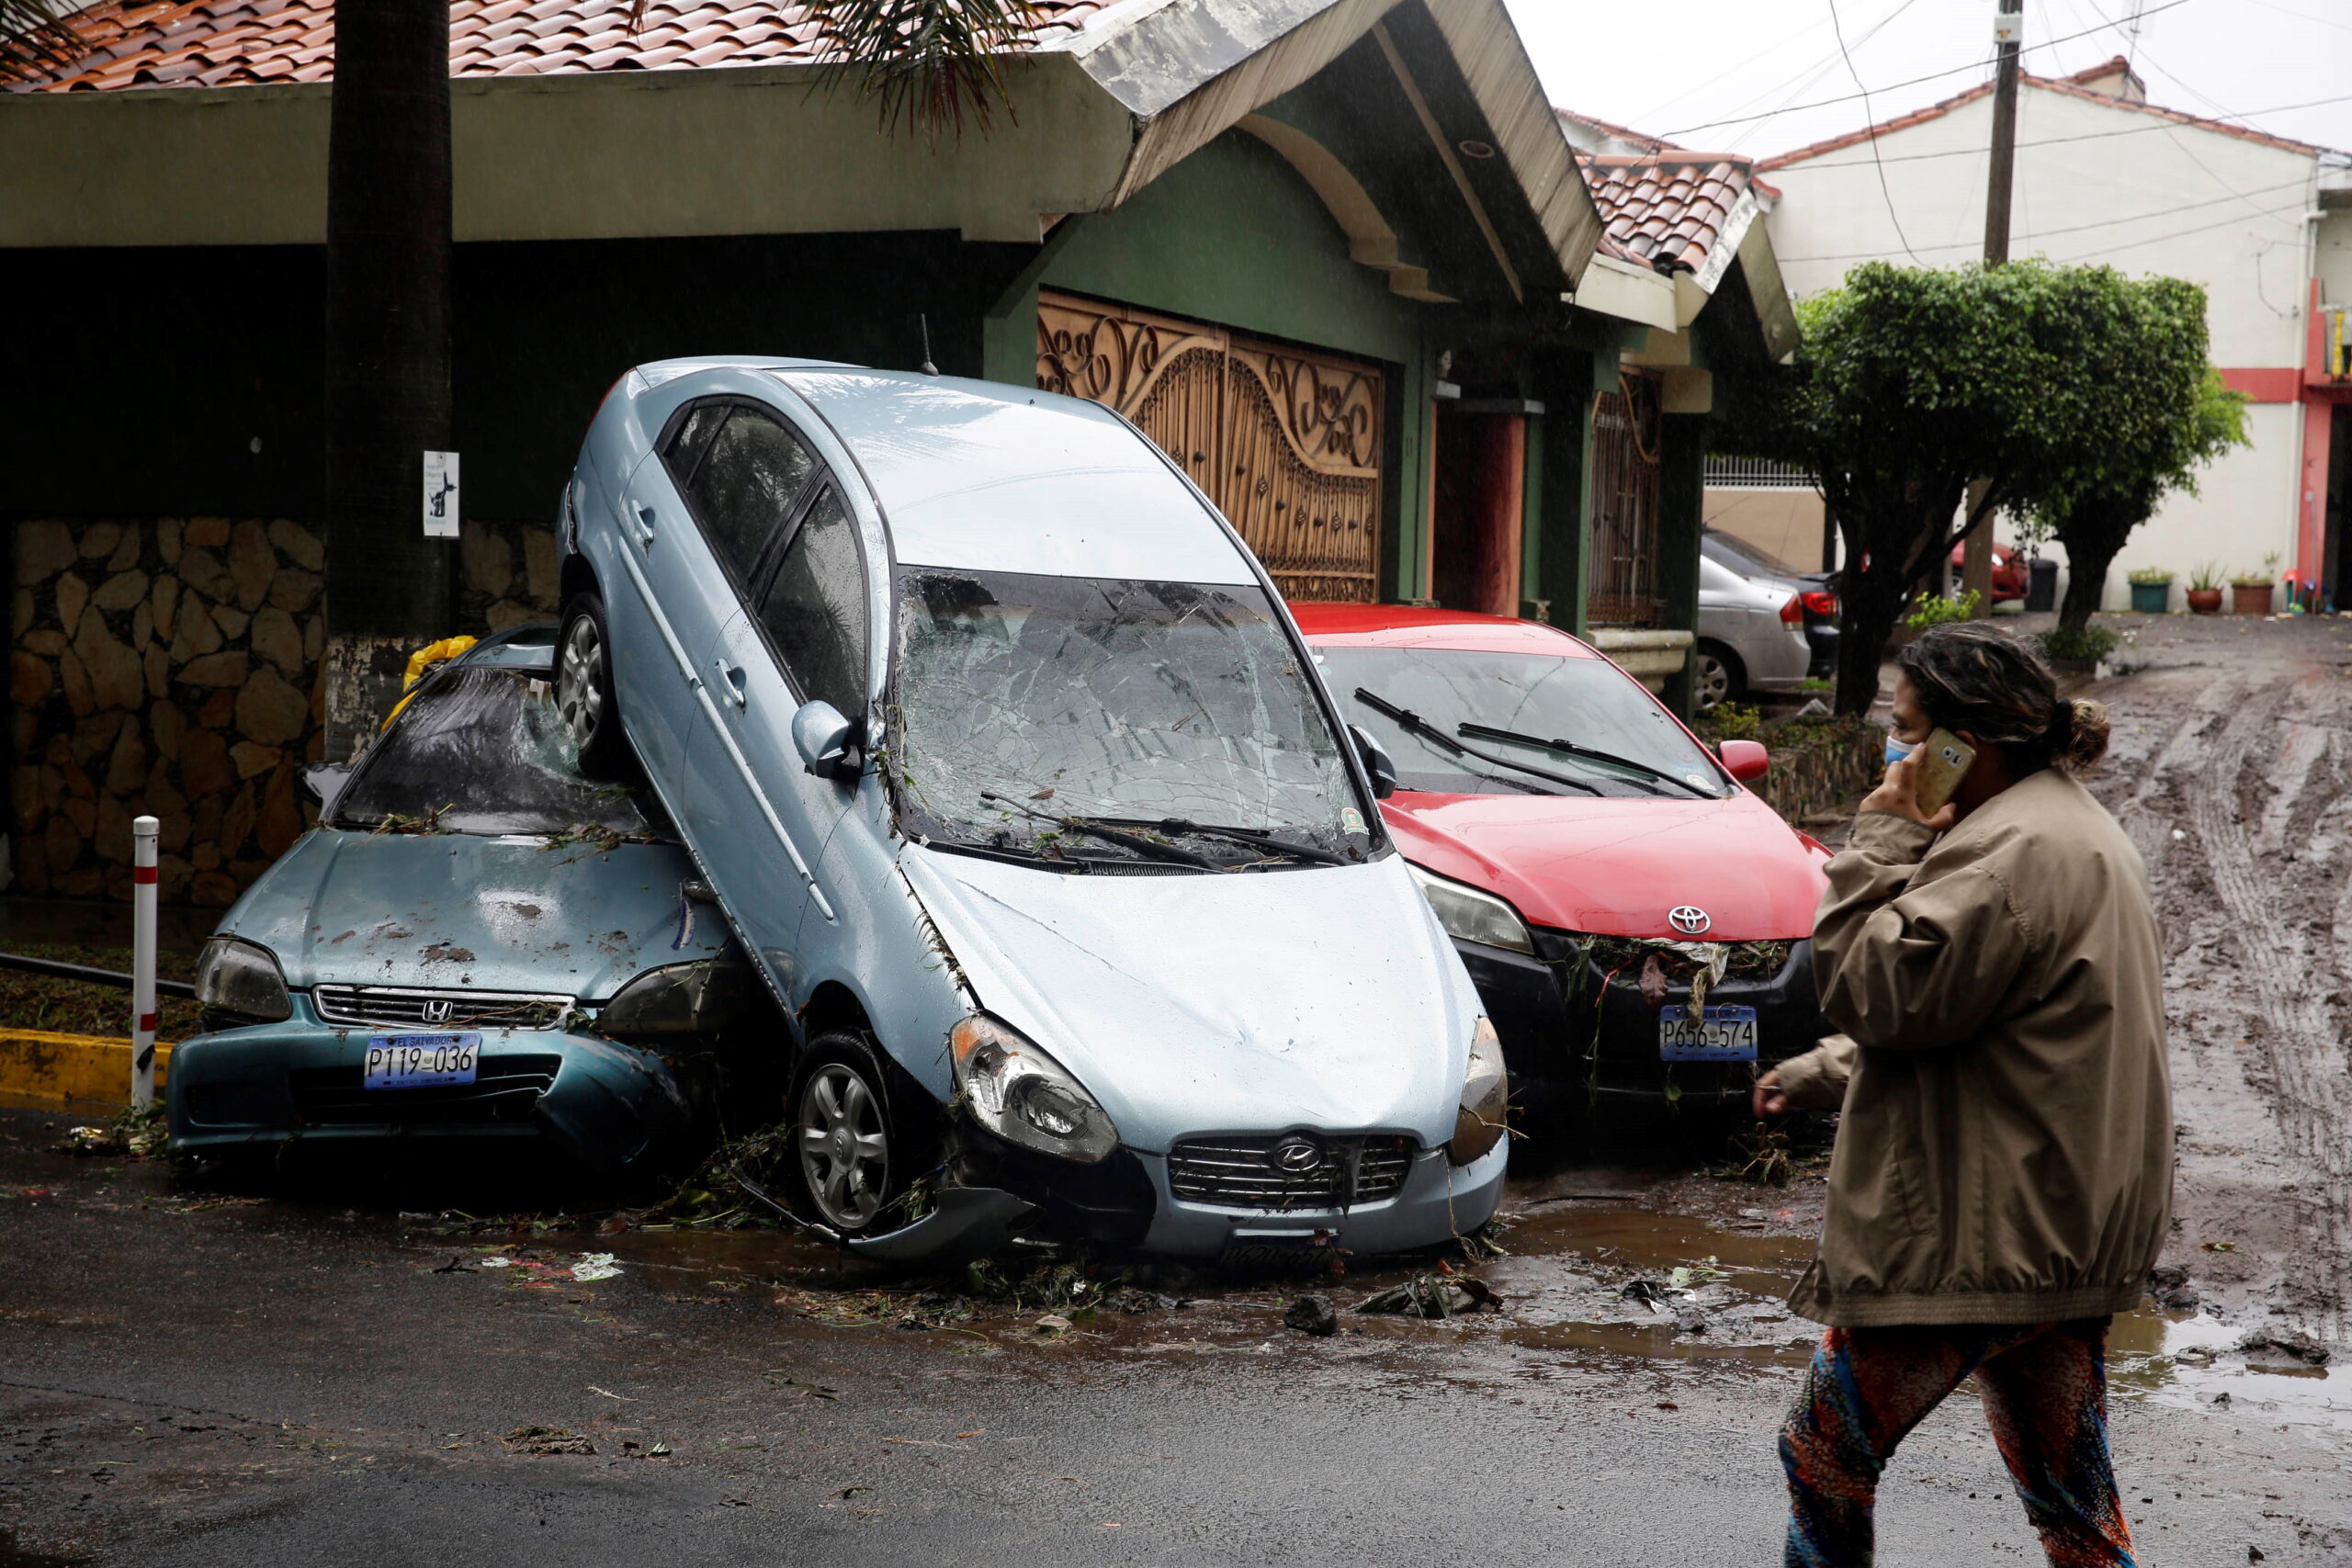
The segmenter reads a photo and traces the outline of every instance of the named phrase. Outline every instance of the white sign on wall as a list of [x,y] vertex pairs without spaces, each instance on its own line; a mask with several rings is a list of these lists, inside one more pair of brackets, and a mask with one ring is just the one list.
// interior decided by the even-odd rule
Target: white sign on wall
[[457,538],[459,534],[459,455],[454,452],[425,451],[423,455],[423,530],[427,537]]

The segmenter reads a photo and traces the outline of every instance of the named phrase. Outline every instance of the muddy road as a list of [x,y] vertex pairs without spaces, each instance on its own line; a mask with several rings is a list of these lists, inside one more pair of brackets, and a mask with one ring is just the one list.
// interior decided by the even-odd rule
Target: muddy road
[[[1569,1169],[1513,1180],[1501,1258],[1454,1260],[1501,1295],[1503,1308],[1430,1322],[1351,1310],[1437,1260],[1365,1267],[1339,1280],[1231,1280],[1163,1269],[1071,1298],[1069,1280],[1027,1280],[1018,1301],[964,1279],[898,1279],[783,1233],[477,1222],[513,1191],[418,1179],[386,1164],[318,1169],[259,1193],[187,1180],[164,1167],[52,1153],[62,1122],[0,1111],[0,1565],[362,1562],[1129,1564],[1751,1564],[1777,1560],[1783,1504],[1772,1439],[1815,1331],[1780,1304],[1819,1223],[1818,1167],[1780,1190],[1629,1168]],[[2352,1563],[2352,1372],[2243,1345],[2251,1334],[2346,1339],[2346,981],[2352,975],[2346,671],[2352,623],[2164,623],[2140,630],[2125,656],[2144,667],[2100,685],[2117,717],[2116,761],[2097,783],[2147,852],[2165,917],[2181,1148],[2176,1264],[2198,1302],[2129,1314],[2114,1330],[2114,1438],[2129,1515],[2148,1564]],[[1882,1492],[1883,1562],[1968,1565],[2041,1560],[1971,1396],[1963,1393],[1905,1441]],[[1314,1338],[1283,1325],[1300,1291],[1331,1298],[1340,1332]]]

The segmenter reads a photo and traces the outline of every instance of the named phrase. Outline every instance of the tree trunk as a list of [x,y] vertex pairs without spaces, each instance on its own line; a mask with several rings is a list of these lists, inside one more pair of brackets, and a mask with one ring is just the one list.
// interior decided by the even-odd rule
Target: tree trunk
[[2120,546],[2062,541],[2069,563],[2069,580],[2060,605],[2059,629],[2065,634],[2077,634],[2086,629],[2090,615],[2099,608],[2107,576]]
[[1900,591],[1890,593],[1884,585],[1856,581],[1840,592],[1841,616],[1835,708],[1839,715],[1866,716],[1878,698],[1881,666],[1903,602]]

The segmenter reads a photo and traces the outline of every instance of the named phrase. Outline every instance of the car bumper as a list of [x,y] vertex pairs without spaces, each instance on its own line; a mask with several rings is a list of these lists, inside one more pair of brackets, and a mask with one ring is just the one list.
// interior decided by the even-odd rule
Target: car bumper
[[[1745,1097],[1755,1075],[1748,1063],[1665,1063],[1658,1054],[1658,1013],[1633,985],[1608,983],[1589,967],[1568,933],[1541,931],[1545,955],[1534,957],[1469,942],[1456,943],[1504,1046],[1516,1102],[1537,1122],[1611,1100],[1699,1102]],[[1725,978],[1708,990],[1707,1004],[1750,1006],[1758,1011],[1758,1070],[1813,1048],[1828,1027],[1821,1018],[1811,969],[1809,942],[1795,942],[1779,973],[1766,979]],[[1670,982],[1660,1005],[1688,1005],[1690,987]]]
[[288,1143],[404,1139],[545,1140],[599,1171],[621,1171],[656,1163],[691,1130],[692,1115],[681,1087],[661,1057],[601,1037],[560,1031],[485,1031],[474,1085],[371,1091],[361,1088],[362,1063],[370,1035],[363,1030],[298,1021],[243,1027],[194,1036],[175,1046],[166,1087],[171,1144],[175,1150],[216,1153]]

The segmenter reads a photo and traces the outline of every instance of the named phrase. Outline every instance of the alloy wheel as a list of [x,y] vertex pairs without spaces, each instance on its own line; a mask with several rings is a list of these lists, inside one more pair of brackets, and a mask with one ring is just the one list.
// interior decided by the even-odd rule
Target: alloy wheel
[[576,747],[584,751],[594,741],[603,714],[605,649],[594,619],[589,615],[577,615],[566,631],[559,660],[557,685],[557,708]]
[[869,1224],[883,1207],[888,1177],[889,1149],[882,1106],[865,1078],[848,1065],[835,1061],[818,1067],[801,1090],[797,1141],[806,1189],[824,1219],[841,1231],[854,1231]]
[[1694,695],[1694,705],[1701,711],[1711,710],[1724,702],[1729,695],[1730,684],[1729,671],[1723,660],[1713,654],[1702,652],[1697,657]]

